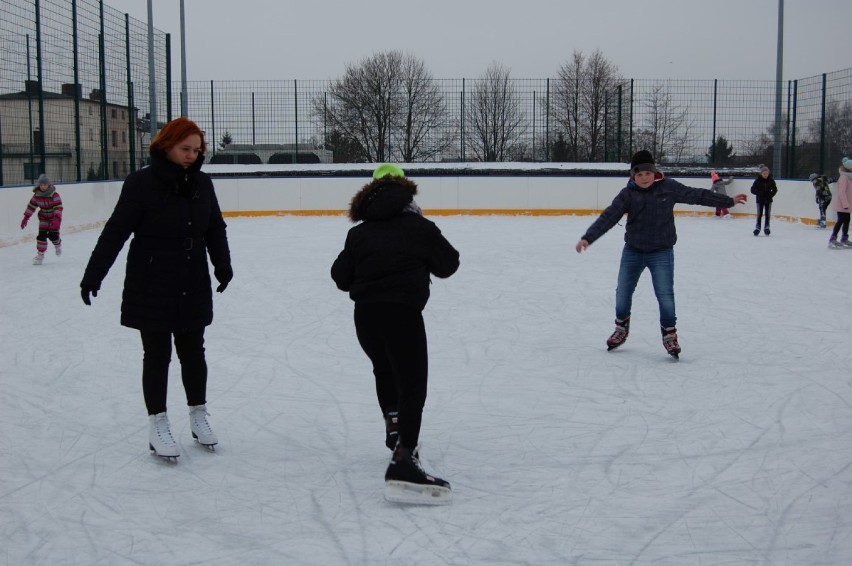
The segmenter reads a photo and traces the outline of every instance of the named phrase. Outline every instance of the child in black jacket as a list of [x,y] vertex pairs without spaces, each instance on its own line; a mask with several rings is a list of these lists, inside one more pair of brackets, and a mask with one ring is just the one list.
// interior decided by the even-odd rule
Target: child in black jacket
[[429,297],[430,274],[444,279],[455,273],[459,266],[459,254],[443,236],[435,224],[423,217],[413,198],[417,191],[417,185],[406,177],[402,169],[392,164],[382,164],[375,171],[372,179],[351,200],[349,218],[358,224],[349,230],[344,248],[332,265],[331,276],[340,290],[347,291],[355,304],[354,317],[357,337],[362,348],[372,362],[378,401],[385,419],[387,447],[394,453],[385,475],[386,498],[393,501],[423,503],[446,503],[451,500],[450,483],[425,473],[419,462],[418,445],[423,407],[426,399],[428,366],[427,339],[422,314]]
[[771,207],[774,197],[777,193],[778,189],[769,169],[766,165],[759,165],[760,171],[751,188],[751,193],[756,195],[757,213],[756,225],[753,232],[754,236],[758,236],[761,229],[761,221],[765,214],[765,221],[763,225],[765,235],[770,236],[770,221]]

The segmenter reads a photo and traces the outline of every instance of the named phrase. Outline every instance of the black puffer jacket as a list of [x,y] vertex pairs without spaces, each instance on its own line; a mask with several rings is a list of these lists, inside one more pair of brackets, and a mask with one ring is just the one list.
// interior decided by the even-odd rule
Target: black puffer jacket
[[772,175],[770,174],[764,179],[759,173],[751,188],[751,193],[756,196],[756,202],[759,204],[768,204],[772,203],[774,197],[778,191],[776,183]]
[[158,152],[151,152],[152,164],[128,176],[124,183],[119,199],[97,242],[85,271],[81,286],[98,289],[127,239],[133,235],[128,253],[121,309],[121,325],[142,330],[176,332],[199,329],[210,324],[213,318],[211,282],[207,260],[208,252],[220,282],[230,281],[233,274],[225,225],[212,182],[206,174],[200,171],[203,155],[186,171]]
[[351,299],[358,303],[371,303],[384,302],[408,304],[423,310],[429,298],[430,273],[442,278],[450,277],[459,268],[459,253],[444,237],[436,225],[422,216],[412,204],[413,198],[417,191],[416,184],[407,178],[377,179],[366,185],[356,194],[351,203],[349,215],[354,222],[363,221],[349,230],[344,248],[332,265],[331,276],[339,289],[349,292]]

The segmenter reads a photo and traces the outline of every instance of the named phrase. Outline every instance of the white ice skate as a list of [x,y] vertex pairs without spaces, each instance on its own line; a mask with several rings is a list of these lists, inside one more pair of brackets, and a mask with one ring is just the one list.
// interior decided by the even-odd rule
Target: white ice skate
[[38,252],[36,256],[33,259],[33,265],[42,265],[44,258],[44,253],[40,252]]
[[55,247],[55,255],[57,256],[61,256],[62,254],[62,246],[60,242],[59,244],[55,244],[54,249]]
[[171,433],[169,420],[166,412],[161,413],[149,416],[149,448],[158,456],[171,462],[176,462],[180,454],[178,447]]
[[213,451],[216,444],[218,444],[218,439],[207,421],[207,417],[209,414],[206,409],[206,405],[189,406],[190,420],[190,426],[193,438],[200,444]]

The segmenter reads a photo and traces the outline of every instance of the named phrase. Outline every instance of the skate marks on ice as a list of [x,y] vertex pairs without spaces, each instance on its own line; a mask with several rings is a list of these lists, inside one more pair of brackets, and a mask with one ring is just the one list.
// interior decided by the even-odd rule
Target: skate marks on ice
[[[0,529],[7,563],[121,564],[494,564],[845,565],[852,552],[851,383],[837,368],[849,367],[850,322],[835,314],[845,299],[852,268],[844,255],[825,253],[825,234],[795,224],[777,223],[770,238],[752,238],[750,222],[679,218],[675,281],[682,360],[673,364],[662,347],[652,289],[645,274],[636,290],[630,339],[619,351],[607,353],[621,235],[613,231],[580,256],[571,248],[590,218],[436,218],[437,223],[462,254],[462,268],[451,280],[434,280],[425,314],[430,349],[430,382],[422,440],[428,447],[429,469],[453,484],[452,506],[400,506],[382,498],[388,456],[369,367],[355,340],[351,304],[327,276],[349,224],[344,218],[229,219],[236,276],[226,293],[215,297],[216,320],[205,336],[211,378],[208,398],[220,443],[212,454],[191,439],[176,359],[172,365],[169,406],[182,458],[174,467],[147,454],[138,333],[118,326],[123,260],[119,259],[91,308],[81,305],[78,283],[98,233],[68,234],[62,257],[45,264],[55,291],[31,300],[46,271],[33,275],[29,245],[0,249],[2,265],[27,267],[0,270],[0,384]],[[51,333],[50,356],[37,340],[47,319],[61,321]],[[257,246],[271,234],[285,246]]]

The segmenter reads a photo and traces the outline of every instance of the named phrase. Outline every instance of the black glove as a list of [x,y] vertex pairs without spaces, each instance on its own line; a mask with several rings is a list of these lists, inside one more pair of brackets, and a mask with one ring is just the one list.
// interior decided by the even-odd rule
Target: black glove
[[81,294],[83,302],[87,305],[91,306],[91,302],[90,295],[97,298],[97,293],[99,289],[99,286],[95,286],[85,283],[81,283]]
[[220,283],[216,289],[217,292],[222,293],[227,287],[229,283],[233,277],[233,269],[229,266],[224,267],[215,269],[214,274],[219,283]]

